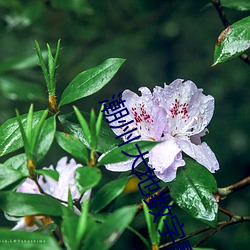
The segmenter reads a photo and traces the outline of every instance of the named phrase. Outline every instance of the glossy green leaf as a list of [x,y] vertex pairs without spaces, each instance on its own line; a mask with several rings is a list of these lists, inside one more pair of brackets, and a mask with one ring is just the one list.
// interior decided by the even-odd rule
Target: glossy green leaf
[[38,162],[42,160],[46,155],[49,150],[51,145],[52,145],[54,139],[56,128],[56,117],[54,116],[46,120],[45,121],[42,128],[41,134],[39,138],[37,153],[37,160]]
[[223,31],[222,32],[219,36],[215,46],[214,57],[214,62],[213,66],[219,63],[225,62],[231,59],[236,57],[241,54],[245,51],[250,47],[250,16],[244,18],[228,27]]
[[[2,156],[6,154],[14,151],[22,147],[23,143],[21,135],[19,128],[19,125],[16,117],[8,120],[0,126],[0,156]],[[33,127],[37,124],[42,115],[44,111],[37,111],[39,112],[34,112],[33,123]],[[21,120],[22,120],[22,124],[26,123],[27,114],[20,116]]]
[[[108,151],[122,143],[122,139],[115,139],[115,135],[116,136],[113,132],[105,122],[103,122],[101,128],[98,142],[97,143],[97,152],[103,153]],[[81,128],[79,125],[74,113],[71,113],[71,114],[59,116],[59,119],[63,126],[69,133],[73,135],[81,141],[86,147],[90,148],[89,144],[86,139],[86,138],[83,133]],[[89,119],[89,114],[83,112],[84,116],[88,119]]]
[[123,151],[131,155],[139,155],[138,148],[137,150],[136,144],[138,144],[138,146],[142,154],[143,152],[149,151],[155,146],[159,143],[158,142],[152,141],[135,141],[137,142],[132,142],[124,145],[121,147],[117,147],[113,149],[109,152],[102,158],[98,164],[98,166],[114,163],[126,161],[130,160],[134,160],[137,158],[133,157],[130,157],[122,153],[122,151]]
[[61,132],[56,132],[56,139],[61,148],[63,149],[70,154],[76,159],[83,164],[89,165],[88,164],[88,153],[85,145],[75,137],[74,136],[67,133]]
[[248,0],[221,0],[221,3],[223,7],[225,7],[233,9],[240,11],[246,11],[250,10],[250,1]]
[[35,232],[17,231],[12,231],[2,228],[0,228],[0,233],[1,237],[0,248],[2,250],[10,249],[11,250],[29,250],[33,249],[40,250],[59,250],[61,249],[58,245],[54,239],[54,238],[49,235]]
[[75,178],[78,189],[81,194],[88,190],[89,189],[95,187],[100,181],[102,177],[102,175],[100,169],[93,167],[80,167],[82,168],[77,168],[75,175]]
[[19,193],[13,192],[1,192],[0,195],[0,208],[5,212],[12,216],[16,216],[35,215],[41,214],[55,216],[62,216],[63,214],[63,210],[67,208],[66,207],[56,200],[48,196],[36,194]]
[[41,101],[41,102],[46,100],[45,93],[45,92],[42,87],[38,84],[27,82],[13,77],[1,76],[0,79],[0,93],[7,98],[11,100],[28,102],[29,101]]
[[125,176],[112,181],[106,184],[101,188],[98,191],[94,197],[91,203],[91,207],[94,212],[99,212],[117,197],[122,193],[128,181],[132,176]]
[[86,243],[83,248],[84,250],[95,249],[100,249],[105,250],[110,248],[118,239],[125,229],[130,223],[134,217],[136,210],[137,206],[127,206],[117,210],[108,216],[108,217],[103,224],[93,228],[89,233],[89,234],[86,240]]
[[23,152],[23,154],[16,155],[12,157],[11,157],[4,162],[4,165],[8,166],[10,168],[17,170],[27,176],[29,175],[29,172],[26,165],[26,156]]
[[75,101],[82,98],[86,97],[95,93],[105,86],[114,76],[125,60],[120,58],[112,58],[106,60],[98,66],[82,72],[75,77],[69,84],[63,92],[59,106],[61,106]]
[[25,178],[25,175],[22,173],[21,172],[2,164],[0,164],[0,190],[1,190],[10,185],[14,183],[19,180],[21,180]]
[[218,205],[214,197],[213,198],[213,193],[216,193],[218,190],[216,181],[212,174],[203,166],[193,160],[189,159],[185,159],[186,163],[186,166],[178,170],[176,179],[168,184],[170,191],[170,195],[178,205],[181,208],[195,218],[201,221],[210,226],[216,227],[217,223]]
[[59,177],[59,173],[55,170],[49,169],[40,169],[36,170],[36,173],[40,175],[47,176],[45,177],[50,177],[52,179],[56,181],[58,181]]

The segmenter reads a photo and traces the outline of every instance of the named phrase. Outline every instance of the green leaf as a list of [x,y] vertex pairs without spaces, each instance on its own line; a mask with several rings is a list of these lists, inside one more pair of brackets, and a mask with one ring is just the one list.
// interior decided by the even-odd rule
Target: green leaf
[[[115,135],[108,125],[106,124],[108,123],[103,122],[101,128],[99,138],[97,144],[97,152],[103,153],[108,151],[119,145],[123,141],[120,139],[115,139]],[[90,146],[86,138],[83,133],[81,128],[79,125],[74,113],[70,113],[72,114],[63,115],[59,116],[59,119],[63,126],[69,133],[73,135],[81,141],[86,147],[90,148]],[[82,114],[89,119],[89,114],[85,113]]]
[[178,205],[182,209],[198,220],[199,220],[212,227],[216,227],[217,223],[218,205],[214,197],[213,198],[213,193],[216,193],[218,190],[216,181],[212,174],[203,166],[193,160],[189,159],[185,159],[186,163],[185,167],[179,169],[177,175],[176,179],[168,184],[170,191],[170,195]]
[[245,11],[250,10],[250,1],[248,0],[236,0],[238,1],[232,0],[221,0],[221,3],[223,7],[225,7],[233,9],[240,11]]
[[89,189],[95,187],[100,181],[102,177],[102,175],[100,169],[93,167],[80,167],[82,168],[77,168],[75,176],[76,183],[79,191],[82,194]]
[[91,135],[90,130],[88,124],[86,120],[79,110],[78,109],[77,107],[73,106],[75,112],[78,120],[81,126],[81,128],[85,138],[86,138],[87,142],[90,147],[91,144]]
[[1,190],[10,185],[16,182],[16,181],[24,179],[26,176],[19,171],[16,170],[11,168],[8,166],[0,164],[0,190]]
[[38,215],[41,214],[53,216],[62,216],[63,214],[63,210],[67,208],[66,207],[56,200],[48,196],[36,194],[31,194],[12,192],[1,192],[0,195],[0,208],[7,213],[12,216]]
[[[31,150],[34,155],[36,153],[36,149],[39,143],[39,139],[41,138],[41,132],[43,131],[44,127],[43,127],[45,123],[45,120],[48,114],[48,110],[44,110],[44,111],[41,118],[38,122],[37,124],[32,131],[33,132],[31,140]],[[53,117],[52,119],[54,119]],[[49,144],[50,146],[50,143]]]
[[[168,215],[164,216],[161,216],[158,223],[157,227],[157,231],[160,230],[162,232],[164,225],[164,220],[167,220]],[[156,237],[157,239],[157,243],[159,246],[160,242],[161,236],[158,232]],[[164,210],[163,214],[165,214],[169,212],[169,208],[168,207]],[[174,202],[174,201],[172,201],[167,205],[170,206],[175,203]]]
[[132,176],[127,176],[125,177],[119,178],[106,184],[101,188],[98,191],[94,197],[91,203],[91,207],[93,211],[97,213],[98,212],[102,210],[105,207],[117,197],[122,193],[128,181]]
[[106,60],[98,66],[82,72],[75,77],[69,84],[63,92],[59,106],[62,106],[93,94],[95,93],[105,86],[114,76],[125,60],[120,58],[112,58]]
[[131,155],[139,155],[138,148],[137,150],[136,144],[138,144],[138,146],[141,152],[143,153],[147,151],[149,151],[155,146],[159,143],[158,142],[152,141],[135,141],[137,142],[132,142],[124,145],[121,147],[117,147],[113,149],[104,156],[97,165],[98,166],[100,166],[113,163],[121,162],[130,160],[134,160],[137,158],[133,157],[133,158],[126,155],[121,152],[122,150],[127,153]]
[[214,57],[214,62],[213,66],[219,63],[225,62],[240,55],[250,47],[250,16],[249,16],[245,18],[244,18],[228,27],[223,31],[222,32],[219,36],[215,46]]
[[97,141],[96,138],[97,140],[96,135],[96,116],[94,110],[95,109],[91,109],[90,118],[90,127],[91,143],[91,148],[92,150],[96,150],[96,145]]
[[58,181],[59,177],[59,173],[55,170],[49,169],[38,169],[40,170],[36,170],[36,172],[37,174],[49,177],[54,180],[57,181]]
[[95,124],[96,128],[96,139],[98,140],[100,133],[101,128],[102,126],[103,112],[101,112],[103,109],[103,103],[101,106],[101,110],[100,108],[99,114],[97,118],[96,125]]
[[136,210],[136,206],[126,206],[117,210],[108,216],[108,217],[103,224],[97,227],[92,227],[94,228],[90,231],[86,240],[86,244],[84,245],[83,250],[96,249],[100,249],[105,250],[110,248],[118,239],[125,229],[130,223],[134,217]]
[[1,78],[0,76],[0,93],[10,100],[21,101],[26,101],[24,102],[31,101],[38,101],[42,102],[46,100],[43,89],[40,85],[17,79],[13,77],[2,76]]
[[4,162],[4,165],[8,166],[10,168],[17,170],[27,176],[29,175],[29,172],[27,168],[26,161],[27,159],[25,153],[21,154],[14,156],[10,158]]
[[37,161],[39,162],[45,157],[51,146],[53,142],[55,134],[56,128],[56,117],[54,116],[44,121],[44,122],[41,133],[39,139],[37,151]]
[[59,250],[61,249],[52,237],[49,235],[44,234],[35,232],[17,231],[11,231],[6,229],[0,228],[1,241],[0,245],[0,249],[4,250],[5,249],[18,250],[22,249],[23,250],[29,250],[33,249],[40,250]]
[[83,164],[89,165],[88,164],[89,162],[88,157],[88,153],[86,148],[84,144],[75,137],[67,133],[61,132],[56,132],[56,139],[61,148],[63,149],[70,154],[76,159]]
[[77,244],[76,239],[77,227],[79,220],[78,216],[72,216],[68,217],[65,217],[62,223],[62,231],[64,242],[68,250],[77,250]]
[[154,216],[149,213],[149,209],[147,205],[142,201],[144,214],[146,221],[147,225],[150,238],[151,243],[152,245],[157,244],[158,246],[157,241],[158,237],[158,233],[156,229],[156,225],[154,222],[153,224]]
[[85,200],[83,204],[82,212],[80,216],[75,216],[65,217],[62,223],[62,232],[64,241],[67,248],[68,249],[76,250],[80,249],[80,244],[81,246],[82,239],[86,231],[87,226],[88,210],[88,201]]
[[[14,151],[22,147],[23,143],[21,135],[19,128],[19,125],[16,117],[8,120],[0,126],[0,156],[2,156],[6,154]],[[37,111],[39,112],[34,112],[33,117],[33,127],[37,124],[42,115],[44,111]],[[25,124],[27,118],[27,114],[25,114],[20,116],[23,125],[24,124]]]

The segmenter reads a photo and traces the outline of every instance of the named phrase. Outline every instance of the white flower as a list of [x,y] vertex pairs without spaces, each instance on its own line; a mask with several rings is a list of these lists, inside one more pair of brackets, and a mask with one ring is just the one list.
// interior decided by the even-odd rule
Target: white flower
[[[196,85],[191,81],[184,81],[181,79],[177,79],[169,85],[162,87],[155,86],[152,94],[147,87],[140,88],[142,95],[140,96],[129,90],[125,90],[122,95],[122,99],[126,100],[125,105],[129,109],[129,114],[126,118],[126,122],[134,118],[134,123],[129,124],[130,128],[137,128],[133,135],[141,135],[140,140],[144,140],[163,141],[149,152],[149,160],[148,164],[151,168],[155,168],[154,171],[157,177],[166,182],[172,181],[176,176],[177,168],[186,165],[182,157],[182,151],[204,166],[212,173],[219,169],[219,164],[214,154],[210,148],[205,142],[201,142],[201,136],[205,135],[207,126],[211,119],[214,111],[214,98],[209,95],[207,96],[202,93],[203,89],[197,89]],[[112,171],[124,171],[131,170],[133,160],[116,164],[107,164],[106,168]],[[124,128],[112,129],[116,135],[121,135]],[[117,125],[120,123],[117,122],[111,125]],[[125,135],[122,140],[127,140]]]
[[[74,177],[76,169],[82,165],[76,164],[75,160],[71,159],[67,164],[67,157],[64,157],[59,160],[55,169],[52,165],[48,168],[43,168],[46,169],[56,170],[59,174],[59,178],[57,182],[55,180],[46,176],[39,176],[38,183],[45,193],[63,201],[68,201],[68,190],[70,190],[73,199],[79,199],[80,195],[79,191],[78,191]],[[36,223],[43,225],[53,222],[47,217],[41,216],[25,216],[19,220],[16,226],[11,230],[18,230],[23,229],[21,230],[33,231],[39,227],[33,223],[33,220],[36,220]],[[24,193],[41,194],[35,182],[28,178],[15,190],[18,192]],[[87,190],[84,194],[80,202],[81,204],[85,200],[89,198],[91,190]],[[77,214],[78,212],[76,209],[75,211]]]

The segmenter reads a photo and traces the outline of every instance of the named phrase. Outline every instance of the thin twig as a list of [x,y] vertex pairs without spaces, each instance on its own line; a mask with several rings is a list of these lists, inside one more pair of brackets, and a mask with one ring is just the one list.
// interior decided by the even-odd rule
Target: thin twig
[[194,247],[196,247],[200,245],[210,237],[219,231],[226,227],[230,225],[237,224],[243,222],[245,222],[250,221],[250,217],[248,216],[239,216],[235,215],[231,220],[227,221],[225,221],[222,223],[215,229],[210,232],[206,235],[193,246]]
[[[211,0],[211,2],[215,7],[222,22],[225,29],[229,26],[230,26],[230,23],[226,15],[225,14],[225,13],[221,4],[221,1],[219,0]],[[247,54],[241,54],[239,57],[245,62],[249,65],[250,65],[250,60]]]
[[221,207],[218,207],[219,212],[220,211],[231,218],[235,216],[235,215],[230,212],[227,210]]
[[[250,217],[245,216],[245,217],[234,215],[234,216],[231,220],[227,221],[223,221],[218,223],[218,227],[209,233],[209,237],[212,236],[212,235],[225,227],[226,227],[232,224],[236,224],[238,223],[250,221]],[[185,238],[179,238],[175,240],[175,243],[171,242],[169,242],[159,246],[159,249],[162,248],[168,247],[175,244],[188,239],[194,236],[207,231],[213,229],[212,227],[208,226],[205,227],[200,229],[187,235]],[[200,243],[201,240],[193,246],[195,247],[199,245],[196,244],[200,244],[205,241],[208,237],[205,240],[204,237],[202,242]],[[213,234],[210,233],[214,232],[213,233]]]
[[219,188],[218,191],[219,194],[221,199],[225,198],[230,194],[234,192],[238,191],[250,185],[250,176],[247,177],[236,183],[224,188]]

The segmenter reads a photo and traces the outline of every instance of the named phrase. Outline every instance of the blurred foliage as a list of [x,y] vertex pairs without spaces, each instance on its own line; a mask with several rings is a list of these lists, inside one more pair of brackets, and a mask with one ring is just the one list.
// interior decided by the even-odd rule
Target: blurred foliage
[[[61,39],[63,49],[60,54],[57,82],[58,96],[79,72],[96,66],[109,57],[125,58],[126,62],[110,84],[97,94],[77,103],[77,107],[81,107],[85,111],[93,107],[99,111],[98,101],[127,89],[135,91],[142,86],[146,86],[152,89],[156,85],[161,85],[165,82],[169,83],[176,78],[190,79],[204,89],[205,94],[210,94],[215,97],[216,103],[215,113],[209,128],[210,133],[206,138],[208,143],[215,153],[220,163],[220,171],[215,175],[219,187],[227,186],[241,179],[250,174],[249,145],[250,136],[249,127],[250,122],[249,107],[250,103],[249,66],[237,59],[215,67],[211,67],[213,60],[213,53],[215,42],[223,27],[214,8],[205,7],[209,1],[153,0],[118,0],[114,1],[82,0],[0,0],[0,27],[1,31],[0,44],[0,124],[14,116],[14,110],[17,106],[21,113],[25,113],[28,108],[30,100],[34,101],[36,110],[45,108],[41,102],[44,98],[45,86],[42,73],[37,63],[34,49],[34,39],[38,40],[40,44],[50,43],[52,48],[56,47],[57,39]],[[241,249],[247,249],[249,245],[249,228],[246,223],[227,228],[213,237],[202,246],[228,250]],[[250,199],[249,192],[240,191],[221,203],[221,206],[236,214],[246,215],[249,211],[249,205],[246,201]],[[136,236],[127,231],[112,249],[143,249],[143,245]],[[179,220],[185,222],[185,234],[203,224],[194,221],[181,210],[176,207],[174,213],[178,215]],[[55,164],[60,157],[66,153],[54,145],[54,150],[47,155],[41,166]],[[123,195],[115,204],[135,204],[141,200],[139,191]],[[249,15],[250,11],[238,12],[226,8],[231,24]],[[28,97],[17,95],[18,91],[14,86],[19,80],[19,87],[39,89],[37,96],[31,96],[27,93]],[[142,234],[146,235],[147,231],[142,213],[134,221],[132,226],[139,230]],[[104,171],[105,178],[112,178],[117,175]],[[66,107],[68,112],[74,110]]]

